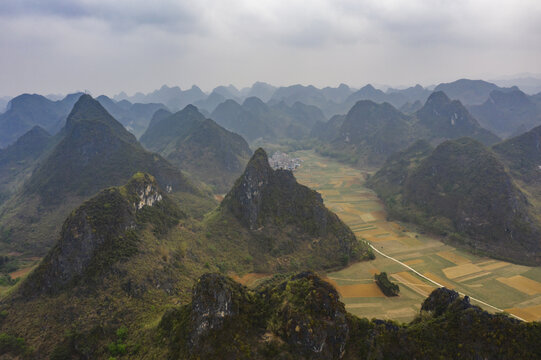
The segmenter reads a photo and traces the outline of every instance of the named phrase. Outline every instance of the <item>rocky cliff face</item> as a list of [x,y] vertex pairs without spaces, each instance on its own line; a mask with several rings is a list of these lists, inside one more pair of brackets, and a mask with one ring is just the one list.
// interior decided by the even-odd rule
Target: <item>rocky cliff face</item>
[[203,337],[212,331],[218,331],[222,329],[226,321],[233,318],[239,314],[245,295],[246,290],[239,284],[224,276],[217,274],[204,274],[197,282],[194,289],[191,308],[192,312],[193,330],[190,337],[190,341],[193,346],[197,346]]
[[251,229],[255,229],[259,227],[259,219],[263,201],[263,196],[269,184],[274,173],[268,162],[268,158],[264,150],[259,147],[256,151],[249,162],[242,176],[238,179],[233,188],[224,200],[224,206],[227,206],[244,225]]
[[222,207],[230,210],[247,228],[254,230],[269,225],[288,224],[295,224],[312,235],[321,236],[327,233],[328,224],[337,219],[325,207],[320,194],[302,185],[298,184],[292,172],[285,170],[274,170],[270,167],[267,155],[264,150],[260,148],[254,154],[243,174],[237,181],[222,203]]
[[344,305],[339,301],[339,295],[332,285],[325,282],[312,272],[304,272],[294,276],[288,281],[281,284],[276,292],[282,299],[281,303],[277,304],[277,309],[271,321],[277,325],[277,333],[288,343],[300,353],[311,359],[341,359],[344,355],[349,333],[349,329],[346,319],[346,313]]
[[[285,170],[273,170],[270,166],[264,149],[257,149],[243,174],[237,181],[220,205],[219,212],[222,218],[234,217],[248,232],[251,238],[246,241],[253,258],[267,258],[263,262],[278,262],[283,269],[288,267],[292,257],[298,257],[298,263],[311,259],[309,268],[313,269],[344,265],[353,259],[370,259],[371,253],[366,244],[357,240],[351,230],[333,213],[325,207],[321,195],[305,186],[298,184],[293,174]],[[289,259],[281,259],[282,255]]]
[[[392,321],[360,319],[347,313],[334,288],[313,273],[305,272],[285,278],[273,278],[250,290],[235,284],[232,280],[216,274],[205,274],[199,281],[191,304],[168,312],[160,323],[160,339],[164,339],[169,348],[169,358],[198,359],[326,359],[342,359],[346,360],[369,359],[434,359],[438,358],[469,359],[537,358],[540,348],[538,339],[541,332],[541,326],[537,323],[524,323],[503,314],[491,314],[472,304],[467,296],[461,298],[457,292],[444,288],[434,290],[422,305],[419,317],[410,323],[400,325]],[[198,325],[206,329],[198,346],[194,347],[186,340],[197,334]]]
[[104,190],[94,197],[84,203],[68,217],[63,226],[60,239],[38,267],[26,280],[23,289],[26,293],[34,295],[38,293],[54,293],[60,289],[84,278],[101,272],[118,260],[131,255],[137,251],[137,239],[136,230],[141,221],[139,214],[148,208],[158,205],[164,197],[154,178],[148,174],[138,173],[124,187],[115,187]]
[[[312,272],[304,272],[285,279],[274,279],[253,290],[249,290],[229,278],[216,274],[205,274],[196,282],[192,302],[179,311],[171,311],[165,315],[160,326],[165,336],[171,339],[173,357],[219,359],[256,358],[264,358],[270,347],[278,347],[274,355],[280,358],[288,353],[300,359],[339,359],[344,356],[349,333],[349,328],[344,307],[335,289]],[[180,349],[174,350],[179,344],[180,340]]]

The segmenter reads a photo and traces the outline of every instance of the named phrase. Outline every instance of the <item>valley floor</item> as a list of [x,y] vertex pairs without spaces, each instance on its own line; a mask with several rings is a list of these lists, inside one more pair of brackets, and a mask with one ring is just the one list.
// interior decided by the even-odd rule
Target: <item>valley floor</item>
[[[385,208],[374,193],[363,185],[367,172],[353,168],[328,158],[320,157],[312,151],[299,151],[289,155],[304,159],[302,167],[294,173],[299,182],[320,192],[327,207],[336,213],[355,233],[359,239],[364,238],[378,251],[400,262],[394,261],[376,252],[376,260],[358,263],[337,272],[328,274],[328,280],[336,286],[348,311],[361,317],[387,319],[406,322],[412,320],[419,311],[422,302],[436,286],[433,281],[472,297],[472,302],[492,312],[502,309],[526,321],[541,321],[541,267],[529,267],[478,256],[444,244],[438,238],[418,232],[414,226],[386,220]],[[386,298],[373,281],[374,273],[386,271],[394,281],[400,284],[400,297]],[[411,271],[408,267],[428,278],[431,282]],[[473,300],[477,299],[491,306]]]

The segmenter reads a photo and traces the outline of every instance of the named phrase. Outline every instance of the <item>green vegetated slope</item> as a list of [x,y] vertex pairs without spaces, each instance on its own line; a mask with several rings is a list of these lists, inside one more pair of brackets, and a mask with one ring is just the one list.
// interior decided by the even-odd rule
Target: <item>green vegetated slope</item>
[[[312,134],[318,137],[321,141],[317,148],[319,153],[337,158],[342,161],[361,166],[378,167],[382,165],[389,155],[406,148],[417,140],[424,139],[433,144],[438,144],[445,140],[468,136],[478,140],[487,145],[491,145],[499,141],[498,137],[480,126],[463,105],[457,100],[452,101],[442,92],[433,92],[422,108],[411,115],[405,115],[387,103],[378,104],[369,100],[362,100],[356,103],[342,121],[339,117],[324,126],[320,124],[313,130]],[[329,134],[336,134],[333,138],[329,138]]]
[[145,133],[141,138],[141,143],[147,148],[160,154],[172,163],[201,181],[213,186],[217,193],[225,193],[230,189],[234,182],[242,172],[252,152],[245,140],[239,135],[224,129],[212,120],[206,119],[193,105],[189,105],[183,110],[168,116],[164,113],[158,113]]
[[443,288],[435,290],[423,303],[419,316],[412,323],[402,325],[389,321],[360,319],[347,313],[334,288],[310,271],[287,277],[275,277],[253,289],[248,289],[226,277],[216,274],[206,274],[195,284],[191,303],[169,311],[165,314],[158,327],[159,337],[167,347],[169,358],[178,359],[423,359],[451,358],[456,359],[489,358],[535,358],[540,354],[541,348],[537,340],[541,333],[540,323],[523,323],[502,314],[492,315],[470,304],[468,297],[462,298],[454,291]]
[[[322,269],[340,267],[354,260],[367,259],[373,256],[364,243],[358,242],[351,230],[323,205],[320,195],[296,182],[291,173],[274,171],[269,167],[266,155],[261,149],[254,154],[245,171],[220,207],[201,221],[182,211],[154,177],[139,172],[124,186],[105,189],[73,211],[66,219],[58,240],[38,267],[0,303],[2,316],[0,332],[22,338],[32,347],[31,358],[106,358],[123,354],[131,358],[165,358],[169,348],[155,342],[161,341],[157,334],[159,321],[167,308],[189,301],[193,282],[206,271],[213,271],[241,273],[257,271],[282,272],[304,269]],[[334,294],[330,299],[336,303],[338,296]]]
[[[273,170],[269,165],[267,155],[263,149],[258,149],[254,154],[241,177],[237,180],[234,186],[221,203],[219,209],[209,218],[209,230],[219,236],[233,237],[239,250],[253,258],[259,272],[267,272],[287,269],[294,270],[306,268],[329,268],[343,266],[352,261],[374,257],[367,244],[358,241],[350,229],[333,213],[326,208],[320,194],[298,183],[290,171],[282,170]],[[233,232],[225,234],[220,226],[225,222]],[[242,234],[236,235],[237,229],[242,229]]]
[[35,126],[21,137],[13,144],[4,149],[0,150],[0,204],[19,190],[24,182],[30,177],[40,157],[51,144],[51,135],[39,126]]
[[58,241],[36,269],[3,300],[0,306],[4,314],[1,324],[2,332],[24,338],[33,348],[31,358],[73,358],[108,358],[115,355],[115,350],[110,351],[107,346],[116,340],[115,331],[124,326],[129,327],[128,350],[134,352],[143,336],[144,328],[160,316],[164,308],[186,298],[185,291],[193,281],[194,276],[199,276],[206,268],[196,260],[199,256],[192,230],[193,223],[160,186],[155,178],[147,174],[137,173],[126,185],[103,190],[71,213],[65,221]]
[[201,193],[179,170],[158,155],[147,152],[125,128],[106,112],[98,102],[87,95],[82,95],[68,117],[65,126],[57,136],[57,143],[40,163],[21,190],[4,203],[0,213],[0,224],[2,231],[1,243],[4,249],[13,249],[37,255],[44,254],[53,243],[65,218],[73,208],[103,188],[124,183],[137,171],[145,171],[156,177],[161,186],[174,192],[196,194]]
[[493,150],[498,154],[508,167],[513,176],[528,184],[535,184],[541,182],[541,170],[539,167],[541,164],[541,126],[539,126],[523,134],[494,145]]
[[541,137],[541,125],[523,134],[507,140],[493,146],[494,151],[504,163],[516,182],[528,196],[528,199],[533,206],[538,218],[541,219],[541,151],[540,147]]
[[417,142],[409,148],[390,157],[385,164],[367,183],[383,199],[390,215],[398,219],[414,222],[445,236],[448,241],[492,256],[526,264],[539,264],[541,251],[539,236],[539,224],[532,206],[527,197],[516,185],[498,156],[478,142],[469,138],[462,138],[457,140],[447,141],[432,150],[426,142]]

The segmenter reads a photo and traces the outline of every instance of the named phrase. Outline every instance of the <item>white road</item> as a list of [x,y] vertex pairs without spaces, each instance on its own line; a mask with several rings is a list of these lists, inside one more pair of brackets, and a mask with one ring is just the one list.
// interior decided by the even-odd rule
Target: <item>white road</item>
[[[396,262],[402,266],[413,272],[420,277],[439,287],[445,287],[445,286],[425,276],[410,266],[392,257],[385,254],[369,243],[371,248],[379,254],[391,260]],[[470,300],[474,301],[481,304],[491,308],[499,312],[503,312],[504,310],[487,303],[481,300],[475,298],[463,293],[457,292],[462,296],[469,296]],[[525,321],[525,320],[515,315],[511,314],[509,315],[521,321]]]

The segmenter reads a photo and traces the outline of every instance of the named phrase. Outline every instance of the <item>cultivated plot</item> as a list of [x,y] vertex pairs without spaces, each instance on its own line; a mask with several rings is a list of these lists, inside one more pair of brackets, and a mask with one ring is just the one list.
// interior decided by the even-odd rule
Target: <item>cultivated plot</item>
[[[348,224],[360,240],[366,240],[380,251],[414,269],[428,279],[471,296],[529,321],[541,320],[541,269],[513,264],[488,258],[476,256],[442,243],[439,239],[417,231],[414,226],[388,221],[383,205],[372,191],[363,186],[367,172],[346,166],[331,159],[318,156],[312,151],[299,151],[293,155],[304,159],[303,166],[294,173],[299,182],[321,192],[326,205]],[[358,316],[384,318],[402,321],[410,321],[418,313],[421,303],[435,287],[433,283],[419,276],[398,263],[377,254],[373,261],[354,264],[345,269],[328,275],[328,279],[337,287],[348,310]],[[391,298],[381,297],[375,289],[373,273],[385,271],[400,285],[400,296]],[[494,313],[494,308],[471,301]]]

